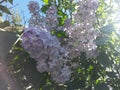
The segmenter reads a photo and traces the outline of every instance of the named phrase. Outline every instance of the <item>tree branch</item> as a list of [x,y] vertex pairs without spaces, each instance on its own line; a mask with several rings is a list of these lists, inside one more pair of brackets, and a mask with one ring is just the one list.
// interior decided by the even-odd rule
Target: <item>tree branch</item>
[[5,1],[7,0],[2,0],[1,2],[0,0],[0,4],[1,4]]

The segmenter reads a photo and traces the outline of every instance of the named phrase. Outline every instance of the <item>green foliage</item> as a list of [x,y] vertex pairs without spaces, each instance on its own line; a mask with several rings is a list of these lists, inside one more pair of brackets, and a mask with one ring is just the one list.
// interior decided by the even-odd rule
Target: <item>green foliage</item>
[[95,88],[95,90],[110,90],[109,86],[105,83],[100,83],[102,84],[98,84]]
[[[99,6],[96,12],[97,20],[97,22],[98,26],[102,27],[106,25],[107,24],[112,23],[110,22],[112,18],[111,19],[112,8],[113,10],[112,5],[111,3],[115,1],[110,0],[110,2],[106,2],[106,0],[99,0]],[[110,17],[110,18],[108,21],[107,18]]]
[[49,0],[43,0],[44,3],[47,4],[49,3]]
[[8,0],[9,2],[9,3],[13,4],[13,0]]
[[55,32],[55,35],[60,38],[67,38],[67,37],[66,33],[62,31],[57,31],[59,32]]
[[22,21],[20,14],[16,11],[11,11],[12,15],[7,16],[9,17],[9,21],[11,22],[11,25],[16,26],[20,26]]
[[24,50],[21,45],[21,42],[19,42],[14,46],[13,51],[9,56],[8,55],[9,60],[13,60],[8,63],[10,63],[9,65],[11,68],[11,75],[13,75],[17,78],[17,82],[19,82],[21,87],[23,87],[23,90],[28,87],[28,86],[32,84],[32,85],[31,89],[35,90],[39,90],[39,88],[46,85],[47,80],[49,76],[47,73],[40,74],[36,69],[36,62],[35,60],[30,58],[28,53],[24,51]]
[[5,2],[6,3],[7,2],[11,4],[13,4],[13,0],[1,0],[0,3],[0,16],[2,16],[4,12],[5,13],[11,15],[11,13],[8,7],[4,5],[1,5]]
[[8,26],[10,26],[10,22],[9,21],[5,21],[1,23],[0,24],[0,28],[4,28]]
[[0,11],[5,12],[3,13],[11,14],[11,13],[7,7],[2,5],[0,5]]
[[112,34],[113,31],[115,31],[114,25],[112,24],[110,24],[105,26],[101,28],[100,29],[101,33],[106,34]]
[[17,11],[15,12],[16,11],[11,11],[12,15],[7,15],[3,17],[6,17],[6,20],[1,22],[0,24],[0,28],[2,28],[6,31],[12,31],[16,32],[21,31],[23,30],[22,21],[22,19],[20,15]]
[[0,16],[2,16],[3,15],[0,11]]
[[101,51],[100,53],[99,51],[99,56],[97,57],[97,61],[105,68],[110,67],[110,66],[112,63],[109,57],[106,52],[107,51]]
[[46,12],[50,5],[44,5],[41,9],[42,12],[45,13],[46,13]]
[[100,36],[102,37],[97,37],[97,39],[95,41],[98,46],[104,46],[107,42],[109,39],[108,37],[104,37]]

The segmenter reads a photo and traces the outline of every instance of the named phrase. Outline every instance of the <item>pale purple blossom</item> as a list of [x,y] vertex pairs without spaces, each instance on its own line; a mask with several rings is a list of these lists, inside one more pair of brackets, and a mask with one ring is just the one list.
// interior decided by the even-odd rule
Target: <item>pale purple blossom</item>
[[40,10],[39,3],[36,1],[30,1],[28,5],[28,8],[31,14],[32,12],[34,14],[39,12]]
[[[92,58],[96,58],[96,57],[98,54],[97,50],[97,46],[94,41],[99,35],[99,33],[95,30],[94,25],[96,22],[96,18],[95,13],[97,9],[99,4],[98,0],[77,0],[77,7],[78,5],[77,11],[73,14],[73,18],[74,24],[72,24],[72,20],[70,19],[66,19],[63,26],[58,26],[59,22],[58,23],[57,9],[54,5],[50,6],[46,12],[46,17],[41,17],[39,12],[40,10],[40,8],[38,2],[34,1],[30,1],[30,2],[28,5],[29,10],[32,15],[29,21],[30,26],[24,30],[22,38],[22,45],[24,48],[30,55],[33,58],[37,61],[37,65],[36,67],[39,72],[45,72],[45,71],[50,73],[53,80],[57,83],[65,83],[65,82],[70,80],[72,72],[72,68],[74,68],[78,66],[78,63],[76,62],[72,63],[71,60],[76,57],[81,55],[80,54],[85,51],[87,59]],[[65,31],[68,36],[68,38],[62,39],[60,40],[58,37],[51,35],[51,30],[60,31]],[[71,65],[67,66],[68,61]],[[63,41],[64,43],[64,44],[62,43]]]
[[52,75],[53,80],[54,80],[58,83],[64,83],[69,80],[70,80],[71,74],[72,73],[69,67],[67,66],[65,66],[58,71],[53,72]]
[[[64,48],[66,48],[69,53],[69,56],[72,58],[77,56],[80,55],[81,52],[85,52],[88,59],[89,58],[96,57],[97,55],[95,54],[97,47],[97,46],[94,41],[99,35],[99,33],[94,28],[94,24],[96,23],[96,19],[95,12],[97,9],[98,5],[98,1],[96,0],[78,0],[77,3],[78,3],[78,7],[76,13],[73,15],[74,17],[75,24],[70,26],[65,29],[66,33],[69,35],[69,39],[66,41],[68,41],[67,45],[64,46]],[[87,54],[90,53],[92,54]]]
[[57,14],[57,10],[55,6],[53,5],[51,6],[50,6],[48,10],[46,12],[46,20],[47,28],[50,32],[50,30],[55,30],[57,28],[58,24],[58,20],[57,17],[58,19]]
[[[65,62],[66,62],[63,58],[63,57],[65,53],[65,52],[64,48],[60,46],[60,43],[55,36],[52,36],[46,29],[39,26],[40,27],[29,27],[25,29],[22,37],[22,44],[25,50],[29,53],[32,58],[33,58],[37,61],[37,65],[36,67],[39,72],[44,72],[46,71],[51,73],[52,77],[54,77],[54,72],[56,71],[60,72],[62,67],[64,67]],[[58,75],[58,79],[62,80],[62,78],[63,78],[64,82],[70,79],[68,79],[70,76],[68,75],[66,76],[62,73],[64,73],[62,70],[60,78],[59,77]],[[71,74],[69,73],[68,73],[67,74]],[[67,76],[68,76],[69,76],[68,78]],[[65,78],[66,78],[65,80],[64,78]],[[56,78],[55,80],[57,80]],[[62,81],[61,82],[62,84]]]

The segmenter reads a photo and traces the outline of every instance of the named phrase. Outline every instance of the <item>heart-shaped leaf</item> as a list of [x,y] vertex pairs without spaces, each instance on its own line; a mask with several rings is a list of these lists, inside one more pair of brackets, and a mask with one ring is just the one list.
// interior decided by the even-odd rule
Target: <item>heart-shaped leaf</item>
[[100,46],[104,46],[106,44],[109,39],[108,37],[99,37],[95,40],[96,44],[96,45]]

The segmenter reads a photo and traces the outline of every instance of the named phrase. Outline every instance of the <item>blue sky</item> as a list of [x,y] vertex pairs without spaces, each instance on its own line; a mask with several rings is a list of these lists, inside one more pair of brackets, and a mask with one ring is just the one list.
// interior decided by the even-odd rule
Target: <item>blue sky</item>
[[27,20],[30,18],[30,14],[28,10],[27,6],[29,2],[30,1],[38,1],[41,6],[42,4],[42,0],[17,0],[13,0],[13,5],[8,5],[7,3],[8,7],[14,7],[12,9],[15,11],[19,12],[19,13],[22,19],[23,17],[24,15],[26,20]]

